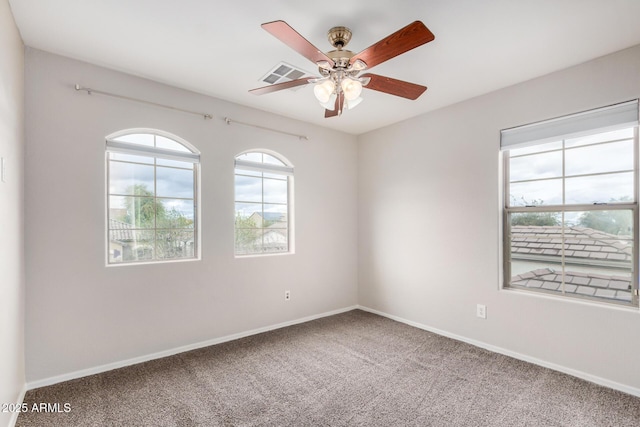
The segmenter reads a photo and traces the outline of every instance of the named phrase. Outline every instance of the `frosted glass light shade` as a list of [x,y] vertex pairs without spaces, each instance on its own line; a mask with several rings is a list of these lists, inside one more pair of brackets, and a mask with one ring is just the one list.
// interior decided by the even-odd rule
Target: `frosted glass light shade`
[[359,97],[362,91],[362,84],[357,80],[350,78],[344,78],[341,83],[342,89],[347,100],[353,100]]
[[332,80],[328,79],[315,85],[314,88],[314,94],[320,103],[325,103],[329,100],[331,95],[334,91],[335,85]]

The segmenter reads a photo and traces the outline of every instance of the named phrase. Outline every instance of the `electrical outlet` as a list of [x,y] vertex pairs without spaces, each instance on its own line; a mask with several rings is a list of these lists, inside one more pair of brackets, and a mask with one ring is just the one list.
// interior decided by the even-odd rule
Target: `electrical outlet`
[[286,290],[285,293],[285,301],[289,301],[291,299],[291,295],[289,290]]
[[481,304],[477,304],[477,309],[476,314],[478,318],[487,319],[486,306]]

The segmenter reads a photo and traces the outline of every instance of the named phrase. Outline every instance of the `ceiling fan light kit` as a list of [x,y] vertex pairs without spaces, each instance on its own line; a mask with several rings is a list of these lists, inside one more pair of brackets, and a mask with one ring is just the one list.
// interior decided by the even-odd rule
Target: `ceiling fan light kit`
[[320,103],[324,103],[328,102],[331,96],[335,90],[335,83],[331,79],[327,78],[326,79],[322,79],[315,84],[314,89],[314,94]]
[[422,22],[416,21],[397,31],[357,54],[344,48],[352,38],[352,30],[343,26],[333,27],[328,31],[327,38],[335,49],[324,54],[284,21],[274,21],[262,24],[262,28],[317,65],[321,78],[307,77],[251,90],[249,92],[259,95],[276,91],[313,83],[315,97],[325,109],[325,117],[341,116],[344,108],[351,109],[364,100],[361,96],[363,87],[369,89],[413,100],[417,99],[427,88],[417,84],[368,73],[359,76],[360,71],[371,68],[394,57],[434,40],[435,37]]

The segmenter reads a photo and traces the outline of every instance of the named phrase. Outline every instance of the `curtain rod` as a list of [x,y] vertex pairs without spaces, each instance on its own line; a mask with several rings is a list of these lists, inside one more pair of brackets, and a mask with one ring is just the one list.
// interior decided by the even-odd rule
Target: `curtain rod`
[[307,140],[311,139],[308,136],[291,133],[257,125],[239,121],[233,120],[227,117],[224,118],[224,119],[228,126],[233,123],[242,125],[252,127],[259,129],[278,133],[291,136],[296,137],[301,140]]
[[145,104],[164,108],[187,113],[202,116],[205,120],[214,118],[211,114],[197,112],[180,108],[175,107],[157,103],[125,96],[111,93],[90,88],[83,87],[76,83],[75,88],[76,91],[86,91],[90,95],[94,93],[126,100]]

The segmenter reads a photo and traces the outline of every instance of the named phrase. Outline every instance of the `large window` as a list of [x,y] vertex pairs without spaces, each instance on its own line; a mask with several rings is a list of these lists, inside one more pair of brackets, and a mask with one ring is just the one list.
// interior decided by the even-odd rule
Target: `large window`
[[244,255],[282,253],[291,252],[291,234],[290,219],[291,215],[290,200],[290,195],[293,176],[293,167],[274,153],[252,151],[240,154],[235,159],[235,255]]
[[107,162],[107,228],[108,264],[117,264],[191,259],[198,258],[198,224],[197,193],[199,154],[191,145],[170,135],[155,131],[132,131],[127,133],[123,132],[108,137],[106,142]]
[[504,162],[504,287],[637,306],[638,274],[638,166],[637,101],[636,101],[503,131],[501,140]]

